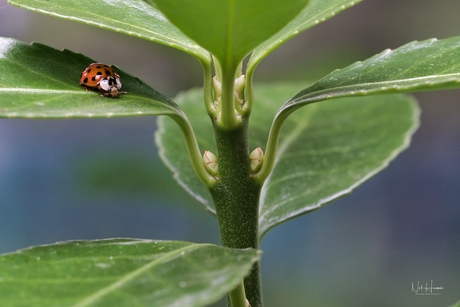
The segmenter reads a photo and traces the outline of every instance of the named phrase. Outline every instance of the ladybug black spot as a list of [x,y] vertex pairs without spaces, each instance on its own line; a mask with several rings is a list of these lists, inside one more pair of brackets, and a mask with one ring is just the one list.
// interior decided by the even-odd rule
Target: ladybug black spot
[[91,69],[92,68],[88,68],[87,70],[86,68],[86,73],[90,73]]
[[96,81],[96,76],[94,76],[90,79],[93,81]]
[[111,75],[110,71],[106,69],[105,70],[106,75]]
[[96,68],[101,69],[103,67],[101,65],[97,65]]
[[86,78],[88,77],[84,78],[83,83],[85,83],[85,85],[88,81],[88,78]]
[[102,75],[102,72],[99,71],[95,74],[98,75]]

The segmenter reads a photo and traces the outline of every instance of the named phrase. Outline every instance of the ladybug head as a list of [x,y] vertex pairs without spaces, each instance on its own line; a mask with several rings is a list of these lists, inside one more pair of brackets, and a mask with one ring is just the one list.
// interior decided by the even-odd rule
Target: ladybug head
[[120,94],[124,94],[127,92],[122,92],[118,90],[120,90],[122,85],[119,78],[115,78],[111,76],[108,76],[108,77],[101,79],[98,85],[98,89],[102,92],[103,92],[102,96],[107,96],[116,97]]

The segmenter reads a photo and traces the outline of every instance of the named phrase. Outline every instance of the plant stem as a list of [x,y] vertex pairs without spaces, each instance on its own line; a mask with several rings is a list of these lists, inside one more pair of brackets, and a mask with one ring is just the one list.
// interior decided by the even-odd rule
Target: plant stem
[[[252,177],[248,146],[248,125],[250,109],[244,110],[244,117],[236,110],[241,108],[235,96],[235,82],[236,74],[241,75],[242,64],[235,65],[231,63],[224,63],[214,62],[218,80],[220,84],[217,90],[219,102],[219,115],[214,117],[214,111],[208,109],[208,114],[214,118],[213,122],[217,148],[218,164],[218,181],[208,186],[214,201],[219,224],[221,239],[223,246],[240,249],[249,248],[258,248],[258,213],[259,199],[262,185]],[[234,307],[241,306],[246,296],[252,307],[262,307],[262,300],[259,264],[255,264],[249,276],[245,278],[244,283],[229,293],[229,303]],[[241,90],[241,83],[237,86]]]
[[235,109],[235,94],[234,90],[235,76],[238,68],[237,64],[232,66],[228,66],[222,67],[222,76],[221,85],[222,85],[220,118],[218,120],[219,125],[227,129],[233,129],[241,124],[237,117],[237,113]]
[[[215,205],[220,229],[220,233],[223,246],[234,248],[258,248],[258,208],[261,185],[251,177],[247,130],[248,120],[246,117],[239,126],[231,130],[222,129],[218,124],[214,125],[218,155],[220,180],[210,188]],[[259,267],[257,263],[245,281],[246,296],[253,307],[262,307]]]

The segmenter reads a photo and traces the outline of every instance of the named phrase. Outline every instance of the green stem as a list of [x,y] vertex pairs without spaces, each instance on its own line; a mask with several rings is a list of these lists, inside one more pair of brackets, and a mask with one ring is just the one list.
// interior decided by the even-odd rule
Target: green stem
[[222,67],[222,77],[221,84],[222,88],[221,99],[221,105],[220,116],[217,122],[220,126],[228,130],[233,129],[240,125],[240,121],[237,116],[235,108],[234,91],[234,87],[235,77],[238,65],[227,65],[226,67]]
[[191,125],[184,113],[183,115],[175,114],[173,115],[169,115],[179,126],[183,135],[188,153],[191,161],[192,166],[195,172],[202,182],[207,186],[211,186],[215,184],[216,180],[207,170],[204,164],[200,149]]
[[208,62],[203,61],[200,63],[202,63],[204,74],[204,84],[203,88],[204,92],[204,100],[207,111],[209,115],[213,118],[217,116],[217,111],[214,106],[213,92],[212,87],[212,80],[213,76],[212,65],[210,61]]
[[[223,246],[240,249],[249,248],[258,248],[258,215],[259,199],[262,185],[252,178],[251,174],[248,144],[248,124],[250,110],[245,110],[245,117],[237,113],[241,106],[234,103],[240,103],[235,98],[235,78],[237,71],[241,75],[242,64],[235,65],[227,63],[215,63],[217,78],[220,83],[219,115],[213,121],[216,140],[219,172],[217,183],[208,186],[214,201],[219,224],[221,238]],[[262,307],[262,301],[259,264],[255,264],[250,274],[238,288],[229,293],[230,302],[233,307],[239,307],[242,303],[246,304],[244,292],[251,305],[255,307]]]
[[[261,185],[251,177],[247,130],[248,121],[246,117],[240,125],[231,130],[224,129],[215,123],[214,127],[218,152],[219,170],[219,180],[210,189],[215,205],[220,229],[220,233],[223,246],[242,249],[247,248],[258,248],[258,210]],[[259,267],[257,263],[245,281],[246,296],[253,307],[262,307],[262,301]]]
[[266,179],[267,179],[271,172],[275,163],[278,146],[279,139],[282,127],[285,121],[296,109],[290,110],[284,110],[276,114],[271,126],[269,134],[265,151],[264,158],[261,168],[257,173],[253,175],[253,178],[262,185]]
[[253,74],[254,70],[252,69],[253,70],[248,70],[246,73],[246,77],[245,96],[245,103],[244,108],[248,110],[252,110],[253,100],[254,100],[253,89]]

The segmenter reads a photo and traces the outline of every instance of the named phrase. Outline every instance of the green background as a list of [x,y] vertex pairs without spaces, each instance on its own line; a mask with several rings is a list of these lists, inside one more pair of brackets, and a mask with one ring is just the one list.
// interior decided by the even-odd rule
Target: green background
[[[262,268],[266,306],[325,306],[446,306],[458,300],[460,261],[460,191],[460,90],[417,94],[422,110],[421,127],[414,137],[412,146],[393,162],[390,167],[361,187],[352,195],[313,213],[289,222],[268,233],[263,242]],[[34,245],[70,239],[90,239],[114,237],[136,237],[218,243],[217,222],[200,205],[174,184],[168,170],[160,163],[153,140],[155,121],[151,118],[128,119],[60,120],[50,121],[0,120],[0,253]],[[410,41],[460,36],[460,2],[453,0],[434,1],[430,0],[374,0],[364,2],[298,36],[267,57],[256,70],[255,79],[261,82],[321,77],[332,70],[369,57],[387,48],[396,48]],[[202,75],[198,61],[174,49],[77,23],[49,17],[10,7],[0,0],[0,36],[44,43],[56,48],[67,48],[109,64],[115,64],[171,97],[182,90],[201,85]],[[411,283],[431,281],[445,288],[436,296],[416,296],[411,290]]]

